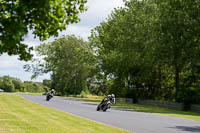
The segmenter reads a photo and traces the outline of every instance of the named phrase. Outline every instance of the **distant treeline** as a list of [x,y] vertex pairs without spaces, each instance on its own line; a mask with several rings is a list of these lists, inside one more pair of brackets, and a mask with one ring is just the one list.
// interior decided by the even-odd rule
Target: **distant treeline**
[[43,83],[39,82],[26,81],[22,82],[20,79],[13,77],[7,76],[3,76],[1,77],[0,78],[0,89],[4,90],[6,92],[35,92],[33,93],[38,92],[45,92],[49,90],[49,86],[48,88],[45,84],[44,86]]

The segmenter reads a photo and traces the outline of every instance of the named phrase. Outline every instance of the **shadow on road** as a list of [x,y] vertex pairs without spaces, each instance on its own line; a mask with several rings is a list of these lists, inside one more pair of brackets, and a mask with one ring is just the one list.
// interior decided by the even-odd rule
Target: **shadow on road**
[[134,112],[139,112],[137,111],[128,109],[118,108],[112,107],[113,110],[125,111]]
[[183,131],[188,131],[196,133],[194,132],[199,133],[200,133],[200,126],[188,127],[190,126],[174,126],[176,127],[171,127],[169,128],[173,128]]
[[83,103],[81,104],[89,105],[93,105],[97,106],[99,104],[93,103]]

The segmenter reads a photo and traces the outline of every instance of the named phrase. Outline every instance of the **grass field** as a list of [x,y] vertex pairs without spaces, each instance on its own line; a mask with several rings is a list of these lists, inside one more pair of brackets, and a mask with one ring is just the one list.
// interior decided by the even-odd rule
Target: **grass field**
[[93,122],[88,120],[83,119],[79,117],[66,113],[47,107],[36,104],[29,101],[25,100],[19,96],[14,94],[0,93],[0,133],[113,133],[127,133],[128,131],[123,130],[116,128]]
[[[162,107],[152,106],[133,104],[122,103],[118,103],[112,106],[114,108],[118,108],[131,110],[141,112],[155,113],[157,114],[170,116],[174,117],[178,117],[192,120],[200,121],[200,114],[198,113],[189,112],[176,110],[172,109],[170,109]],[[85,98],[81,98],[80,96],[73,98],[75,97],[68,97],[70,98],[84,101],[98,103],[102,100],[103,97],[94,96],[90,96],[90,95],[88,96],[83,97]]]

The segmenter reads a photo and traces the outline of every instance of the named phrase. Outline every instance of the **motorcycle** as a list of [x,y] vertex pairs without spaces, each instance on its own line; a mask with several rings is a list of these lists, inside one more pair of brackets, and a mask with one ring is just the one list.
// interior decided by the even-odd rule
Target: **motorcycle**
[[98,105],[96,110],[99,111],[101,110],[105,112],[106,110],[111,108],[111,104],[110,100],[106,100],[102,102]]
[[46,96],[46,101],[49,101],[52,97],[53,99],[53,94],[51,94],[48,92]]

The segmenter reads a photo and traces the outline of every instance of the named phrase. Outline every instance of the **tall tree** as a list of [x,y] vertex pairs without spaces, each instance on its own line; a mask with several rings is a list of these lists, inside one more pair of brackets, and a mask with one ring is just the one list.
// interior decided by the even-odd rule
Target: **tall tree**
[[17,78],[11,77],[12,82],[15,87],[15,91],[23,91],[24,86],[23,85],[22,81],[21,80]]
[[103,22],[93,30],[90,39],[91,45],[93,46],[99,61],[99,72],[104,75],[102,79],[107,76],[109,80],[114,80],[113,84],[115,89],[114,92],[119,92],[118,86],[121,89],[126,88],[128,93],[135,97],[156,99],[171,100],[183,101],[197,103],[199,92],[200,77],[199,60],[200,47],[199,46],[200,27],[199,0],[190,1],[186,0],[170,0],[166,1],[158,0],[131,0],[125,2],[125,8],[115,9],[108,18],[106,22]]
[[41,45],[36,49],[39,55],[43,57],[44,61],[43,63],[38,62],[38,65],[34,68],[36,68],[34,71],[36,75],[39,73],[44,73],[51,72],[52,88],[56,89],[58,93],[59,92],[63,94],[78,94],[85,88],[87,84],[86,85],[87,78],[91,77],[92,71],[96,68],[94,67],[95,61],[93,57],[93,52],[90,48],[87,42],[84,41],[80,38],[78,38],[72,35],[73,36],[64,36],[50,43]]
[[43,81],[43,85],[48,86],[46,87],[52,88],[52,81],[47,79],[44,79]]
[[174,80],[176,91],[176,96],[180,89],[180,83],[181,81],[180,76],[181,72],[183,72],[185,67],[192,64],[196,64],[198,62],[193,62],[194,60],[198,58],[199,46],[200,41],[199,37],[200,29],[200,24],[199,17],[200,19],[199,8],[199,0],[190,1],[186,0],[172,0],[166,1],[156,0],[156,3],[159,9],[159,25],[157,25],[158,30],[157,39],[159,44],[158,48],[158,53],[160,53],[159,59],[165,61],[168,65],[173,66],[174,70],[175,79]]
[[122,88],[126,87],[130,89],[133,89],[135,85],[139,88],[145,88],[144,84],[149,78],[151,73],[150,71],[153,60],[151,54],[153,38],[151,33],[153,32],[152,25],[154,21],[154,17],[155,9],[154,4],[150,1],[145,1],[133,0],[125,2],[125,8],[115,9],[113,13],[108,17],[107,22],[102,22],[100,26],[96,27],[92,32],[92,35],[90,39],[92,45],[96,51],[99,60],[100,70],[104,74],[114,79],[118,85],[116,87]]
[[7,76],[3,76],[3,87],[4,91],[9,92],[14,92],[15,91],[15,87],[13,83],[12,82],[11,77]]
[[65,30],[68,24],[78,22],[79,20],[78,15],[82,12],[86,10],[85,4],[88,0],[31,0],[1,0],[0,3],[0,55],[3,53],[8,53],[8,55],[19,55],[20,60],[30,60],[32,56],[29,52],[33,49],[22,43],[26,34],[27,34],[30,29],[36,37],[38,37],[41,41],[45,40],[51,36],[58,36],[58,31]]

